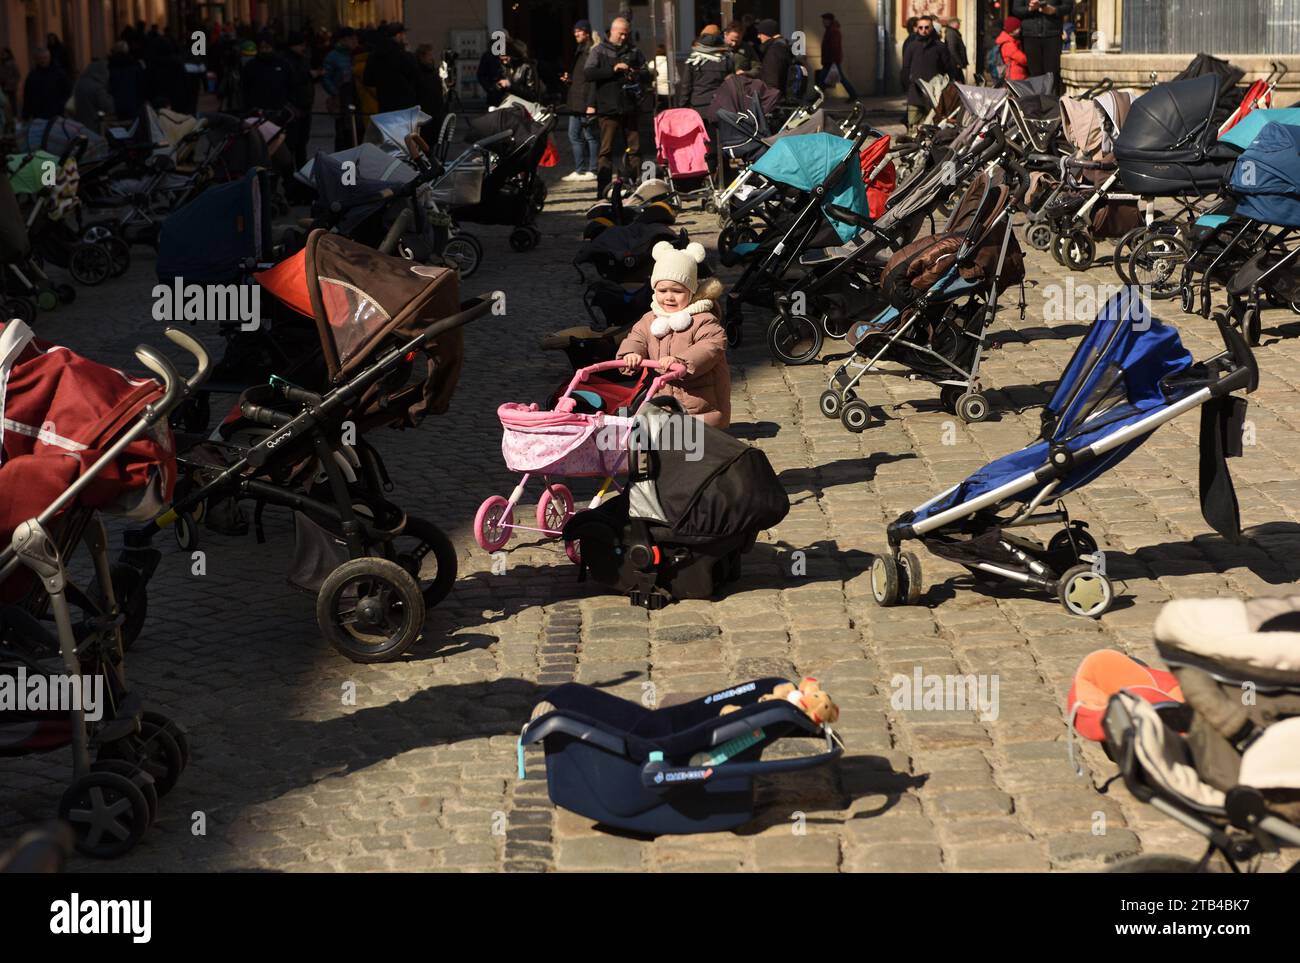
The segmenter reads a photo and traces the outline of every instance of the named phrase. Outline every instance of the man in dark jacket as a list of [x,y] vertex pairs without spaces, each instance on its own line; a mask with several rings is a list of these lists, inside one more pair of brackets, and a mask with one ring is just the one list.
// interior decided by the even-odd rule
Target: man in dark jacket
[[960,30],[960,19],[955,17],[949,20],[943,31],[943,40],[948,49],[954,64],[963,79],[969,63],[967,51]]
[[409,108],[417,105],[419,100],[419,70],[415,58],[406,48],[406,33],[403,23],[395,22],[386,25],[383,36],[373,52],[369,55],[363,75],[363,83],[375,89],[379,112],[385,112]]
[[735,62],[720,33],[701,34],[693,45],[685,63],[679,85],[679,99],[682,106],[694,108],[709,122],[716,120],[711,105],[714,94],[726,79],[735,71]]
[[114,44],[108,62],[109,78],[109,87],[114,103],[113,113],[120,119],[132,119],[138,116],[141,106],[141,95],[143,84],[143,67],[130,53],[129,45],[123,41],[119,41]]
[[759,79],[769,86],[778,90],[783,97],[787,95],[790,69],[794,61],[788,42],[779,33],[779,26],[774,19],[763,19],[756,26],[759,42],[758,48],[761,59]]
[[597,192],[602,195],[612,179],[614,146],[621,131],[625,144],[625,158],[633,170],[638,170],[641,158],[639,124],[640,103],[650,82],[644,55],[636,48],[630,37],[630,23],[620,16],[611,22],[607,38],[591,49],[584,67],[584,77],[592,86],[592,102],[600,124],[600,146],[598,156]]
[[918,85],[917,81],[927,81],[939,75],[946,75],[956,82],[961,79],[947,47],[936,37],[933,20],[928,17],[919,17],[916,26],[916,40],[905,46],[900,79],[901,84],[906,94],[908,107],[907,122],[909,131],[914,129],[930,107],[923,92]]
[[824,30],[821,52],[822,67],[817,76],[817,84],[825,90],[827,77],[832,67],[836,68],[840,82],[851,100],[857,100],[857,94],[848,79],[843,66],[843,43],[841,26],[833,13],[828,12],[822,15]]
[[1060,91],[1062,86],[1061,69],[1061,39],[1064,19],[1072,17],[1075,0],[1013,0],[1011,13],[1022,21],[1021,41],[1028,61],[1027,71],[1031,77],[1049,73],[1053,73],[1056,92]]
[[282,110],[291,101],[292,93],[291,68],[284,58],[275,52],[272,36],[269,32],[263,32],[259,37],[256,55],[241,69],[241,81],[244,107],[248,110],[259,110],[270,113]]
[[415,56],[419,70],[419,108],[432,119],[423,126],[421,135],[428,144],[433,145],[440,129],[446,112],[445,107],[442,80],[434,48],[431,44],[421,44],[416,48]]
[[23,87],[22,116],[25,120],[48,119],[62,115],[67,101],[72,91],[72,86],[67,74],[62,68],[52,63],[50,51],[42,47],[35,50],[35,64],[28,74]]
[[568,124],[568,135],[574,156],[574,171],[562,178],[566,181],[595,180],[600,143],[594,106],[591,106],[592,87],[585,78],[585,63],[594,44],[591,23],[586,19],[575,22],[573,31],[576,47],[572,69],[561,77],[562,82],[568,84],[565,105],[569,113]]

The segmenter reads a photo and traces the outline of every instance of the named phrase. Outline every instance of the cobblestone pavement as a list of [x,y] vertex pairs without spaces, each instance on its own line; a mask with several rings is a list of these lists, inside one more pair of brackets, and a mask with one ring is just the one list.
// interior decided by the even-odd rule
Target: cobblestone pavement
[[[1091,870],[1140,851],[1200,855],[1197,837],[1130,797],[1119,782],[1097,792],[1115,770],[1095,746],[1082,748],[1083,778],[1070,765],[1064,703],[1072,673],[1085,653],[1109,645],[1154,660],[1149,629],[1162,602],[1180,596],[1280,594],[1300,575],[1296,488],[1300,472],[1300,342],[1287,314],[1266,313],[1260,388],[1250,400],[1256,442],[1232,464],[1250,541],[1235,547],[1209,532],[1197,509],[1197,420],[1190,416],[1164,428],[1128,460],[1068,500],[1071,513],[1089,522],[1121,584],[1121,601],[1098,623],[1068,617],[1054,600],[974,589],[959,568],[927,555],[923,604],[882,610],[871,601],[867,571],[889,519],[1037,435],[1039,405],[1091,319],[1044,322],[1043,285],[1063,280],[1051,258],[1031,252],[1026,319],[1007,298],[984,375],[999,415],[969,428],[939,409],[934,388],[897,379],[870,379],[866,397],[883,407],[886,423],[855,436],[817,412],[824,369],[774,367],[755,323],[733,357],[735,432],[766,451],[791,496],[792,512],[745,557],[743,581],[722,601],[680,603],[652,615],[578,581],[559,544],[516,536],[500,575],[469,533],[479,502],[514,485],[500,458],[499,403],[539,399],[569,374],[562,358],[537,352],[537,337],[581,318],[580,291],[571,263],[591,190],[554,181],[536,251],[512,253],[505,228],[471,226],[488,251],[467,293],[504,289],[508,313],[467,331],[467,365],[451,412],[410,433],[378,433],[402,505],[448,528],[460,552],[460,578],[450,598],[430,614],[425,640],[397,664],[356,666],[326,647],[314,626],[313,601],[284,583],[293,534],[287,517],[268,512],[267,543],[203,533],[207,575],[192,576],[188,557],[169,541],[151,587],[149,621],[129,660],[131,680],[148,701],[191,728],[195,758],[140,848],[115,864],[73,863],[82,870],[887,870]],[[528,755],[528,780],[515,780],[515,736],[541,692],[571,678],[635,699],[677,700],[760,675],[816,676],[838,701],[847,753],[839,765],[759,784],[758,818],[739,832],[652,841],[604,831],[548,802],[541,755]],[[131,346],[161,340],[151,313],[152,258],[138,250],[130,274],[39,320],[40,334],[110,362],[129,365]],[[1,763],[0,845],[53,812],[68,769],[66,754]],[[997,676],[1001,698],[996,720],[972,712],[892,709],[890,677],[922,672]],[[1167,302],[1159,307],[1199,358],[1219,350],[1211,323],[1182,316]],[[710,247],[712,218],[693,211],[680,222]],[[1077,281],[1108,284],[1114,275],[1102,265]],[[793,576],[795,552],[805,552],[806,572]],[[356,684],[356,705],[343,704],[347,685]]]

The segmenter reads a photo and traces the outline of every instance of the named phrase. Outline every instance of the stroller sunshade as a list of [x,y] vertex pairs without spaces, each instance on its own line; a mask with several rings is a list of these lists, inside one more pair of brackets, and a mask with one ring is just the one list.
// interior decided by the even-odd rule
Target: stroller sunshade
[[1300,127],[1271,122],[1266,124],[1237,161],[1230,180],[1231,191],[1241,197],[1236,214],[1281,227],[1300,227]]
[[[805,191],[810,191],[822,184],[826,184],[826,203],[847,208],[864,217],[871,216],[859,163],[843,164],[856,145],[851,141],[825,132],[785,138],[776,141],[753,165],[753,170],[772,180]],[[826,215],[841,240],[848,241],[859,232],[853,225],[835,220]],[[840,172],[834,183],[826,183],[838,168]]]
[[1212,123],[1212,117],[1219,90],[1219,79],[1212,74],[1158,85],[1134,101],[1116,145],[1117,157],[1122,160],[1126,157],[1140,158],[1144,155],[1195,152],[1207,146],[1217,134]]
[[1295,107],[1287,108],[1267,108],[1253,110],[1235,125],[1220,136],[1219,142],[1229,144],[1244,151],[1268,123],[1275,122],[1290,126],[1300,126],[1300,108]]
[[411,107],[406,109],[376,114],[371,117],[362,140],[366,143],[380,146],[386,153],[405,153],[406,149],[405,139],[408,135],[414,133],[418,134],[422,125],[429,122],[432,118],[417,107]]
[[243,261],[260,260],[272,246],[270,196],[264,181],[269,172],[252,170],[239,180],[210,187],[192,201],[168,215],[161,228],[156,272],[161,281],[183,278],[187,283],[225,283],[240,279]]

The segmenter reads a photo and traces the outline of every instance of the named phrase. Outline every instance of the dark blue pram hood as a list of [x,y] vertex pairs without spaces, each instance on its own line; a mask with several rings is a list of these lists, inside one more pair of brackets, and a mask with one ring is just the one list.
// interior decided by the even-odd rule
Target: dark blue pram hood
[[1236,161],[1229,183],[1231,191],[1241,197],[1237,210],[1238,215],[1277,226],[1300,227],[1300,128],[1276,122],[1268,122]]
[[[827,180],[837,167],[855,147],[854,141],[823,132],[785,137],[775,141],[751,168],[769,179],[808,192]],[[850,209],[864,217],[870,216],[860,165],[854,156],[835,184],[828,185],[825,202]],[[852,225],[826,217],[843,241],[851,240],[859,231]]]
[[243,262],[249,259],[260,260],[271,245],[271,213],[269,209],[269,194],[262,179],[268,172],[253,169],[240,179],[226,184],[210,187],[192,201],[170,214],[162,224],[156,273],[161,282],[181,277],[188,283],[227,283],[241,278]]
[[[1171,403],[1161,382],[1193,365],[1193,358],[1181,342],[1176,329],[1153,318],[1141,298],[1124,290],[1107,301],[1068,364],[1045,412],[1043,440],[994,461],[916,512],[912,521],[918,521],[968,501],[1047,464],[1051,447],[1058,444],[1076,452]],[[1120,462],[1149,437],[1148,432],[1063,476],[1053,496],[1058,497],[1084,485]],[[1022,502],[1035,494],[1032,489],[1012,498]]]

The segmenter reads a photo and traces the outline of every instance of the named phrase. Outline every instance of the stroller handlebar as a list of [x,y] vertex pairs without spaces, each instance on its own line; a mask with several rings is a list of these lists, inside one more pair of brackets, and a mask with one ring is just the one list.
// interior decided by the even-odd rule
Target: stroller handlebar
[[164,332],[167,338],[190,354],[196,361],[195,373],[186,380],[187,388],[192,390],[207,380],[212,368],[210,355],[201,343],[187,332],[181,329],[169,326]]
[[134,351],[135,356],[139,362],[163,380],[164,389],[164,397],[160,406],[165,409],[170,409],[180,390],[179,386],[182,382],[180,375],[168,359],[149,346],[139,344]]

